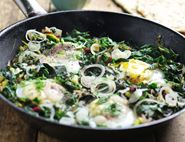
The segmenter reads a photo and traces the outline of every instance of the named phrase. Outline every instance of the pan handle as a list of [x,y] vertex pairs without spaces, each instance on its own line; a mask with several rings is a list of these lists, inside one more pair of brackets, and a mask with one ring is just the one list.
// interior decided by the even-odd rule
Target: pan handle
[[38,4],[36,0],[14,0],[14,1],[24,14],[26,17],[31,17],[39,15],[47,14],[47,12]]

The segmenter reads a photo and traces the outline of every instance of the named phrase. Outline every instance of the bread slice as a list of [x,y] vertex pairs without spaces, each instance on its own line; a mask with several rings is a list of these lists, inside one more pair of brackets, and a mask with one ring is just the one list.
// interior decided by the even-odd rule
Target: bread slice
[[146,18],[157,22],[162,24],[173,29],[182,33],[185,33],[185,0],[174,0],[176,1],[170,0],[115,0],[116,4],[117,3],[129,12],[129,13],[137,15],[141,15]]

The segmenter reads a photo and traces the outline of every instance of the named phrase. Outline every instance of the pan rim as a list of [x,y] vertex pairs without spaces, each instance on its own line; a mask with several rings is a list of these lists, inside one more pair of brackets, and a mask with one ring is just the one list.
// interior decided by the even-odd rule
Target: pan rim
[[[57,126],[61,126],[71,128],[88,130],[93,131],[121,131],[136,130],[136,129],[152,127],[157,125],[160,124],[167,122],[172,119],[176,117],[185,112],[185,108],[175,113],[174,114],[164,118],[147,123],[138,125],[139,126],[132,126],[124,128],[93,128],[85,126],[74,125],[70,125],[62,124],[58,122],[49,120],[43,117],[39,116],[35,116],[26,111],[22,108],[18,107],[4,96],[0,93],[0,99],[7,103],[7,104],[15,109],[15,110],[25,114],[26,115],[33,118],[34,119]],[[140,17],[133,15],[125,13],[113,12],[104,11],[92,10],[70,10],[68,11],[59,11],[37,16],[22,20],[10,25],[2,30],[1,32],[0,30],[0,38],[13,28],[15,28],[20,25],[28,21],[31,21],[38,18],[60,14],[71,13],[85,13],[83,12],[90,13],[92,12],[95,13],[110,14],[121,15],[139,20],[140,20],[151,23],[169,31],[177,35],[184,40],[185,40],[185,36],[180,33],[169,28],[156,22]]]

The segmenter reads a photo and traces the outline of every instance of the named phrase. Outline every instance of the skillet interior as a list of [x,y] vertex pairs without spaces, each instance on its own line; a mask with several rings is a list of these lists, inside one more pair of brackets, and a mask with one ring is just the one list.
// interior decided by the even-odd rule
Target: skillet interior
[[[0,33],[0,67],[4,68],[9,60],[11,60],[16,53],[17,48],[21,43],[22,39],[24,39],[25,32],[29,29],[35,29],[39,30],[46,26],[50,27],[53,26],[63,30],[63,33],[72,31],[73,29],[77,29],[81,31],[89,31],[91,35],[96,36],[108,36],[113,39],[117,41],[123,40],[128,41],[134,45],[151,44],[155,44],[157,35],[161,35],[164,43],[166,46],[171,48],[180,55],[180,62],[185,64],[185,39],[179,34],[173,31],[158,24],[143,19],[128,15],[108,12],[88,11],[73,11],[69,12],[58,12],[32,18],[20,22],[7,28]],[[182,111],[175,114],[170,117],[151,123],[142,126],[125,129],[108,130],[104,129],[93,129],[85,128],[79,129],[79,127],[70,127],[49,122],[39,118],[36,118],[22,111],[20,111],[25,119],[32,123],[37,127],[53,135],[67,139],[83,139],[89,141],[89,137],[96,139],[105,139],[105,137],[110,140],[111,139],[119,138],[125,136],[129,137],[136,133],[138,134],[142,132],[137,129],[144,130],[154,127],[156,124],[160,124],[180,114]],[[0,99],[1,98],[13,106],[16,110],[20,110],[20,109],[11,104],[11,103],[0,95]]]

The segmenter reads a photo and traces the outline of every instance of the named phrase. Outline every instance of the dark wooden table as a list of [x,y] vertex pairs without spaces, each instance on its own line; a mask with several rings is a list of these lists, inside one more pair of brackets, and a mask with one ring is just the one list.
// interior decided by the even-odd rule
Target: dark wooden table
[[[22,120],[13,109],[0,100],[0,142],[61,142],[61,140],[56,139],[49,136],[35,129],[34,129],[29,125],[22,121]],[[136,138],[137,142],[185,142],[185,114],[184,114],[174,120],[165,128],[158,130],[158,132],[152,132],[144,137],[142,138]],[[0,30],[13,23],[20,20],[25,18],[23,14],[21,12],[16,6],[13,2],[12,0],[0,0]],[[122,10],[110,0],[90,0],[90,2],[82,9],[108,10],[107,11],[123,12],[122,11]],[[38,0],[38,1],[47,11],[50,7],[49,0]],[[123,142],[124,142],[124,138],[123,137]]]

